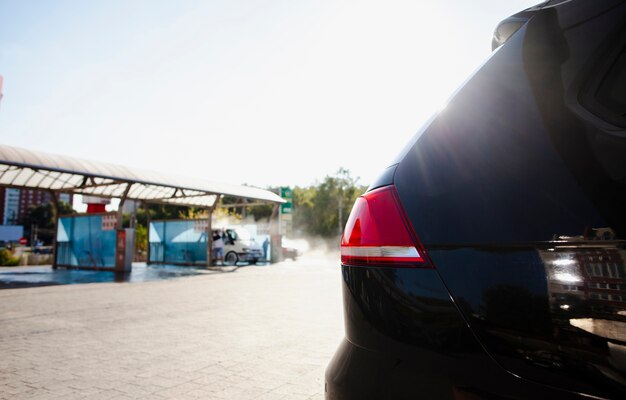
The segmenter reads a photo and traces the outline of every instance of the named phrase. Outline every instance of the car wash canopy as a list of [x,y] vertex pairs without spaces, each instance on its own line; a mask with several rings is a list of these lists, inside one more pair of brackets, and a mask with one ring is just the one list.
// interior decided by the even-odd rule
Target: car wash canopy
[[0,185],[4,186],[105,197],[113,197],[157,203],[173,204],[182,206],[213,207],[221,194],[260,202],[283,203],[279,196],[267,190],[251,187],[212,182],[205,179],[182,177],[135,168],[34,151],[0,144]]

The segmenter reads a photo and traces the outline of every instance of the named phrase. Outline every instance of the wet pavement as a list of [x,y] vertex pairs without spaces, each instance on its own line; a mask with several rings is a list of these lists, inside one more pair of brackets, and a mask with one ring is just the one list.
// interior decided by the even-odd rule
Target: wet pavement
[[136,283],[171,279],[202,274],[208,274],[227,271],[234,268],[213,268],[209,269],[202,267],[184,266],[152,265],[148,266],[144,263],[134,263],[131,273],[118,273],[111,271],[102,271],[70,269],[60,268],[55,270],[48,266],[4,267],[0,267],[0,289],[21,288],[44,286],[111,282],[124,283],[122,282]]
[[[0,290],[0,399],[254,399],[263,400],[298,399],[322,400],[324,392],[324,370],[343,336],[339,255],[328,257],[304,257],[296,262],[289,261],[275,265],[238,268],[226,273],[186,270],[190,275],[169,279],[126,284],[122,283],[75,284]],[[179,271],[180,267],[166,268],[145,268],[145,274]],[[62,273],[88,272],[58,270]]]

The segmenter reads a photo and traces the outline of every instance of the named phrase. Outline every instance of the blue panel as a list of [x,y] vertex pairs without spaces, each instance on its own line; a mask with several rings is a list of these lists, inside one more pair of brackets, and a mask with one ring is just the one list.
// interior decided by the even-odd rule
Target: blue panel
[[63,217],[59,218],[59,227],[57,233],[58,249],[57,260],[57,264],[61,265],[81,267],[102,267],[113,268],[115,265],[115,254],[116,230],[103,230],[103,215],[98,215],[86,215]]
[[200,263],[206,263],[206,257],[207,235],[205,229],[199,221],[191,220],[173,220],[171,221],[158,221],[150,223],[150,235],[149,239],[150,245],[150,262],[167,263],[183,263],[187,264]]

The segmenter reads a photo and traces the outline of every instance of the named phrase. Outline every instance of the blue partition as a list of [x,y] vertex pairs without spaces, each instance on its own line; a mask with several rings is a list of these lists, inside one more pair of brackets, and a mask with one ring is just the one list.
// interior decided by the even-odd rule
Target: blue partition
[[56,263],[60,266],[91,268],[115,268],[116,230],[110,225],[111,214],[91,214],[89,215],[79,215],[60,217],[58,222]]
[[149,229],[150,263],[191,264],[206,264],[207,239],[206,226],[206,220],[169,220],[167,221],[151,221]]

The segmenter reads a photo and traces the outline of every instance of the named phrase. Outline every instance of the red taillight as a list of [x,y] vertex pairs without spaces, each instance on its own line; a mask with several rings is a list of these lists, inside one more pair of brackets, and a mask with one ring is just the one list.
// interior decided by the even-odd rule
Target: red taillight
[[415,234],[400,204],[394,186],[387,186],[367,193],[357,199],[354,205],[346,225],[341,242],[341,256],[342,264],[354,266],[387,266],[410,267],[427,267],[423,252]]

